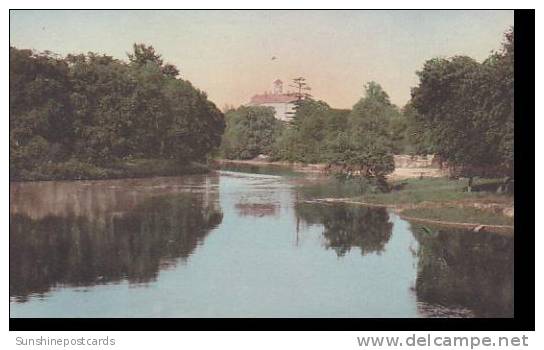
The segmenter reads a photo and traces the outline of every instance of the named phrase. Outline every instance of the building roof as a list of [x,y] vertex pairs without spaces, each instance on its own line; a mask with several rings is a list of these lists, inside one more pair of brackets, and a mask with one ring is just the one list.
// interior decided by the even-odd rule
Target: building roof
[[254,95],[251,99],[250,103],[253,104],[276,103],[287,103],[295,101],[297,98],[295,94],[264,94],[260,95]]

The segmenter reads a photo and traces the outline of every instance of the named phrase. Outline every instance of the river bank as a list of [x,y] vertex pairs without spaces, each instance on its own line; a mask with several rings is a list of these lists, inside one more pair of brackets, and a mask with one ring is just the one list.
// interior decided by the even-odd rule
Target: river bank
[[[385,177],[389,180],[400,180],[414,178],[432,178],[443,177],[447,175],[447,171],[438,166],[432,157],[427,156],[394,155],[395,166],[395,170],[390,174]],[[265,158],[255,158],[248,160],[217,159],[213,161],[218,165],[227,164],[234,164],[260,166],[284,167],[288,167],[303,173],[326,174],[327,170],[327,164],[323,163],[314,163],[310,164],[297,162],[277,161],[270,161]]]
[[[336,197],[331,197],[325,192],[319,192],[311,195],[311,201],[323,203],[341,203],[390,208],[410,221],[428,224],[462,228],[481,231],[514,232],[514,204],[512,195],[497,194],[489,190],[499,183],[499,179],[479,179],[475,181],[474,192],[466,192],[466,181],[450,179],[433,175],[427,177],[421,175],[420,169],[433,169],[429,167],[422,168],[406,167],[395,170],[397,175],[387,178],[392,191],[383,193],[379,192],[361,193],[351,190],[348,186],[341,192],[334,193]],[[313,183],[324,183],[337,181],[326,175],[325,164],[309,164],[282,162],[271,162],[264,160],[214,160],[209,167],[203,164],[195,163],[184,164],[174,160],[138,159],[116,161],[110,167],[101,167],[76,161],[48,165],[38,171],[25,173],[11,181],[89,180],[141,178],[160,176],[176,176],[208,173],[213,168],[218,169],[229,166],[259,169],[259,172],[284,175],[288,172],[296,176],[302,175]]]
[[61,163],[51,163],[32,171],[24,171],[20,172],[16,175],[10,175],[10,180],[15,182],[36,181],[75,180],[96,180],[134,178],[141,178],[159,176],[174,176],[200,174],[208,173],[210,169],[207,165],[194,162],[184,163],[171,159],[131,159],[127,160],[119,160],[111,163],[107,166],[100,166],[89,163],[73,160]]
[[[325,177],[283,175],[260,172],[236,172],[226,168],[203,175],[91,181],[23,182],[10,184],[10,317],[410,317],[510,317],[513,313],[512,281],[513,239],[505,235],[477,234],[465,229],[426,230],[427,225],[412,225],[391,210],[336,204],[306,204],[301,201],[310,195],[304,188],[328,183]],[[343,292],[331,299],[332,288]],[[338,187],[337,198],[347,195]],[[264,304],[262,296],[271,296]],[[62,307],[58,305],[79,305],[75,307]],[[442,296],[438,303],[434,295]]]
[[433,225],[462,228],[481,231],[514,232],[514,195],[498,194],[488,189],[500,184],[500,179],[477,179],[474,192],[466,192],[466,181],[443,178],[434,178],[410,179],[389,181],[392,191],[384,193],[367,193],[342,197],[315,196],[312,200],[323,203],[343,203],[375,207],[383,207],[391,209],[401,216],[411,221]]
[[263,159],[240,160],[220,159],[216,159],[212,162],[218,167],[225,165],[235,165],[258,166],[262,166],[284,168],[288,168],[298,172],[305,173],[324,174],[325,172],[326,164],[322,163],[312,164],[307,164],[298,162],[276,161],[270,161]]
[[[391,209],[407,220],[430,225],[481,231],[490,231],[504,233],[512,233],[514,229],[514,194],[497,193],[496,189],[501,185],[503,179],[489,179],[479,178],[474,181],[473,191],[467,192],[466,188],[467,184],[467,179],[453,179],[446,177],[427,177],[387,178],[390,190],[386,192],[381,192],[371,188],[363,189],[356,181],[342,182],[323,176],[313,177],[314,186],[303,185],[307,188],[308,195],[304,198],[306,202],[325,203],[341,203],[371,207],[382,207]],[[258,166],[258,162],[252,162],[254,166]],[[403,168],[408,171],[415,168]]]

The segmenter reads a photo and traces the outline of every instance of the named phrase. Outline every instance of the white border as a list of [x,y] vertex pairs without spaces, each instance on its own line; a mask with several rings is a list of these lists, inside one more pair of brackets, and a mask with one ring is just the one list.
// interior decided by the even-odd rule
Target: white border
[[[135,349],[258,349],[357,349],[356,337],[370,332],[206,332],[59,332],[45,334],[37,332],[8,332],[9,268],[8,254],[9,196],[8,161],[8,105],[9,101],[8,54],[0,55],[2,62],[2,88],[1,101],[5,115],[2,122],[5,127],[0,140],[2,170],[0,174],[2,183],[0,209],[3,229],[2,244],[2,277],[0,281],[1,298],[0,309],[1,349],[24,348],[15,344],[15,336],[84,336],[115,337],[118,341],[118,345],[110,348]],[[188,2],[160,1],[153,2],[137,0],[122,5],[102,0],[92,2],[54,1],[35,1],[7,1],[2,17],[8,20],[8,8],[116,8],[120,7],[137,8],[225,8],[227,4],[231,8],[379,8],[407,8],[407,4],[414,8],[462,8],[471,9],[480,8],[509,9],[513,7],[520,8],[536,8],[536,38],[542,38],[543,26],[539,21],[539,1],[495,1],[491,2],[462,0],[446,2],[426,1],[394,1],[382,2],[338,1],[330,2],[317,0],[311,1],[276,0],[260,4],[254,1],[213,1],[205,0]],[[542,302],[537,296],[536,303],[537,322],[536,326],[537,332],[525,332],[530,336],[529,349],[544,349],[543,321],[541,316]],[[544,137],[536,137],[536,178],[539,179],[544,169]],[[542,82],[543,69],[537,63],[536,70],[536,115],[542,115],[544,97],[537,83]],[[542,229],[544,224],[537,221],[536,230],[536,247],[543,247]],[[543,62],[543,40],[536,41],[536,62]],[[544,135],[543,119],[536,118],[535,136]],[[537,181],[535,192],[536,198],[544,198],[544,183]],[[3,40],[5,50],[9,45],[9,27],[6,20],[4,27]],[[413,332],[371,332],[371,335],[407,335]],[[536,295],[544,295],[542,279],[536,278]],[[536,256],[536,272],[543,266],[543,254],[539,252]],[[458,335],[488,335],[494,333],[486,332],[454,332]],[[536,217],[544,217],[543,207],[537,199]],[[502,332],[503,335],[522,335],[522,332]],[[532,232],[521,232],[517,234],[532,235]],[[518,161],[533,161],[530,159],[518,159]],[[445,332],[433,332],[435,336]],[[530,119],[534,116],[522,116]],[[100,347],[83,347],[88,349]]]

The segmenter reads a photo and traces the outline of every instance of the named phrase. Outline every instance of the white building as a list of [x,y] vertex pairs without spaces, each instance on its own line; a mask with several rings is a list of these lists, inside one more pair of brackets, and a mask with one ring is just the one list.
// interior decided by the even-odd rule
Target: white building
[[251,99],[249,105],[256,106],[264,106],[273,107],[275,111],[275,117],[280,120],[284,121],[288,121],[292,118],[292,114],[295,106],[293,102],[296,101],[296,96],[292,93],[283,93],[283,82],[278,79],[273,82],[273,93],[266,93],[259,95],[254,95]]

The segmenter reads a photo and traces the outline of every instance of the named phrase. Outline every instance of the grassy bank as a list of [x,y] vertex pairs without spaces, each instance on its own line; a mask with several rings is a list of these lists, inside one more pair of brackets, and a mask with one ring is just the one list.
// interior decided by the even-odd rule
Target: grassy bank
[[[381,205],[394,208],[404,216],[412,218],[453,223],[461,223],[483,225],[514,225],[514,219],[512,215],[505,215],[513,213],[514,201],[514,194],[498,194],[495,190],[500,183],[501,179],[476,179],[472,192],[466,192],[467,181],[444,178],[431,178],[417,179],[413,178],[390,182],[391,191],[384,193],[377,191],[365,191],[361,194],[354,183],[313,186],[313,194],[308,198],[321,199],[333,202],[337,201],[341,202],[356,203],[371,205]],[[330,193],[340,194],[340,196],[326,196]],[[326,191],[330,186],[334,191]],[[346,188],[340,191],[337,187]],[[351,195],[347,194],[351,191]]]
[[430,178],[426,179],[409,179],[392,182],[393,191],[386,193],[374,193],[357,196],[354,200],[369,203],[396,206],[404,216],[413,218],[454,223],[466,223],[482,225],[514,225],[514,217],[505,215],[505,211],[511,211],[514,205],[514,198],[512,194],[499,194],[494,190],[500,183],[501,179],[477,179],[473,192],[466,192],[467,181],[444,178]]
[[106,166],[100,166],[75,160],[71,160],[63,163],[50,163],[40,167],[31,171],[22,171],[16,176],[10,176],[10,181],[36,181],[59,180],[90,180],[105,179],[128,178],[136,178],[158,176],[174,176],[192,174],[200,174],[208,172],[209,168],[205,165],[193,162],[189,163],[184,163],[171,159],[133,159],[129,160],[121,160],[113,162]]
[[353,199],[371,203],[380,204],[392,205],[416,204],[427,202],[441,203],[454,201],[459,202],[475,202],[498,203],[506,205],[513,205],[513,195],[498,194],[493,191],[480,191],[479,188],[492,188],[500,183],[500,179],[480,179],[475,181],[472,192],[466,192],[467,180],[456,180],[445,178],[434,178],[414,179],[414,178],[391,182],[392,191],[385,193],[370,193],[355,197]]
[[514,225],[514,218],[506,216],[500,213],[471,207],[462,207],[450,205],[438,207],[427,207],[408,209],[402,211],[403,216],[438,221],[442,221],[462,223],[468,223],[484,225]]

